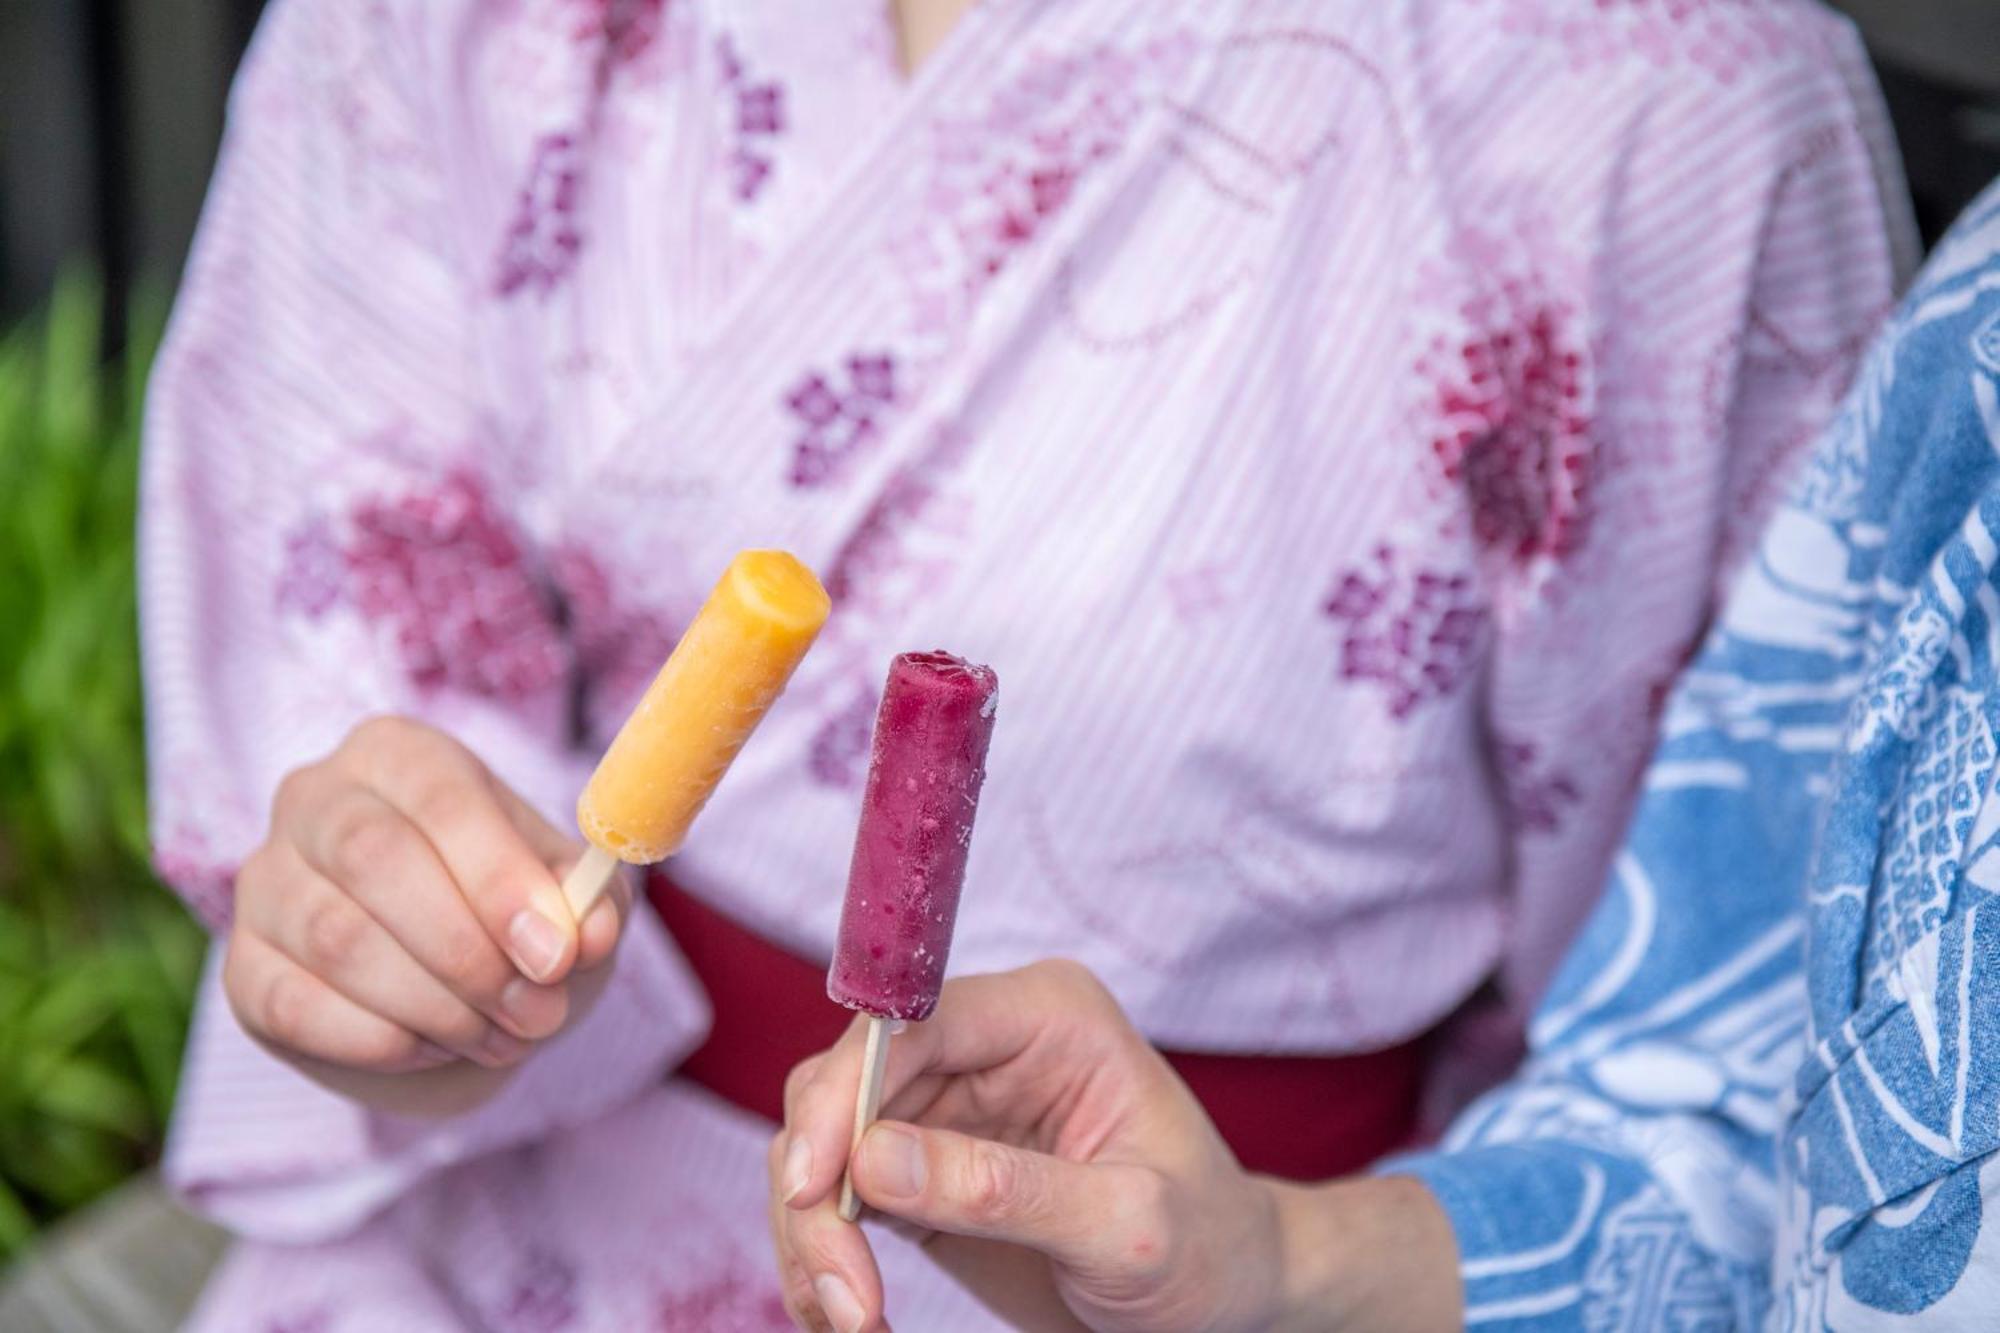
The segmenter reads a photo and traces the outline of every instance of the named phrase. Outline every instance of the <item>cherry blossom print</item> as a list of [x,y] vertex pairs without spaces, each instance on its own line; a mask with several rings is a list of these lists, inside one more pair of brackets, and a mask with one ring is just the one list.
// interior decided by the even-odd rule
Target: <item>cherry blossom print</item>
[[524,182],[518,190],[513,217],[502,243],[494,280],[495,292],[509,298],[527,289],[545,297],[573,270],[584,242],[578,218],[583,177],[583,161],[577,132],[561,130],[542,135],[533,149]]
[[889,239],[889,254],[907,289],[913,341],[924,358],[941,354],[961,339],[985,290],[1045,235],[1087,179],[1122,150],[1138,120],[1197,54],[1197,42],[1185,34],[1170,34],[1134,47],[1099,46],[1029,66],[968,114],[941,116],[932,123],[915,206]]
[[1510,825],[1520,832],[1552,834],[1560,830],[1566,812],[1580,802],[1583,796],[1577,782],[1564,772],[1548,769],[1535,742],[1500,737],[1495,744],[1495,758],[1507,804]]
[[838,378],[819,372],[808,373],[784,394],[785,405],[799,432],[794,444],[790,483],[801,488],[817,488],[842,481],[853,461],[878,441],[889,413],[900,399],[896,357],[887,352],[873,351],[849,354]]
[[1560,562],[1581,548],[1589,531],[1599,460],[1593,411],[1597,392],[1581,314],[1544,272],[1556,261],[1536,254],[1529,223],[1502,231],[1468,231],[1453,239],[1443,263],[1426,267],[1417,280],[1416,431],[1423,441],[1434,490],[1462,509],[1478,548],[1509,566],[1523,567],[1544,558]]
[[1499,11],[1505,32],[1559,44],[1573,70],[1587,71],[1629,61],[1642,61],[1660,69],[1684,63],[1722,84],[1733,83],[1756,64],[1782,52],[1796,29],[1779,8],[1756,0],[1597,0],[1586,6],[1570,0],[1466,0],[1471,4]]
[[1338,672],[1342,680],[1370,683],[1385,692],[1392,717],[1407,719],[1421,704],[1450,696],[1464,683],[1478,664],[1486,640],[1490,614],[1470,575],[1419,566],[1391,545],[1378,546],[1370,562],[1341,574],[1322,611],[1342,628]]
[[[280,607],[319,618],[338,602],[391,634],[405,671],[419,687],[459,689],[494,698],[517,699],[551,686],[566,673],[568,656],[556,624],[553,600],[531,571],[523,547],[475,475],[456,471],[430,487],[391,498],[371,497],[358,502],[340,521],[338,534],[325,517],[311,517],[287,543],[288,562],[279,584]],[[341,565],[337,587],[329,600],[330,545]]]
[[776,165],[771,143],[786,130],[786,90],[776,81],[754,77],[732,39],[725,36],[717,42],[717,60],[724,90],[725,138],[729,145],[728,162],[734,196],[744,204],[752,203],[770,182]]
[[[966,115],[941,115],[931,123],[916,192],[905,221],[891,229],[885,251],[908,296],[907,326],[896,350],[851,353],[845,365],[846,385],[824,371],[807,371],[782,394],[782,408],[801,424],[790,475],[794,486],[814,487],[840,480],[849,462],[879,438],[894,410],[914,400],[927,369],[961,340],[985,291],[1023,254],[1036,244],[1070,203],[1084,178],[1118,153],[1153,93],[1194,55],[1195,43],[1185,35],[1154,40],[1132,50],[1106,45],[1031,66]],[[764,124],[765,103],[739,105],[739,115]]]
[[630,65],[648,55],[660,40],[667,23],[670,0],[568,0],[573,14],[571,31],[574,40],[591,45],[601,45],[614,65]]

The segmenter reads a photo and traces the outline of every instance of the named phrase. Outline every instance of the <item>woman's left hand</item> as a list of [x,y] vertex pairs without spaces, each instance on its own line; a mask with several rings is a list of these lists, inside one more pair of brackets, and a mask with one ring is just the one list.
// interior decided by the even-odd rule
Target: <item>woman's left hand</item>
[[[932,1233],[926,1248],[939,1263],[1017,1328],[1116,1330],[1455,1329],[1458,1292],[1453,1245],[1440,1209],[1413,1180],[1367,1180],[1317,1187],[1295,1187],[1243,1172],[1194,1097],[1090,973],[1070,962],[948,983],[935,1016],[906,1030],[892,1044],[881,1115],[852,1158],[855,1188],[869,1206]],[[851,1333],[886,1327],[881,1278],[863,1231],[837,1217],[865,1036],[860,1019],[834,1048],[796,1068],[786,1088],[786,1124],[771,1147],[771,1221],[788,1307],[801,1327]]]

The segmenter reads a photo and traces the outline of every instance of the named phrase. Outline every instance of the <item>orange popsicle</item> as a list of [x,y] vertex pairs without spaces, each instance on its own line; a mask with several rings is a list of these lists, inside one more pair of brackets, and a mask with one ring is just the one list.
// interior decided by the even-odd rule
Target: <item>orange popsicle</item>
[[578,802],[577,823],[593,849],[565,881],[564,890],[579,921],[609,879],[614,859],[636,864],[656,863],[676,851],[720,780],[808,651],[830,612],[830,599],[813,572],[791,554],[753,549],[737,555],[609,747]]

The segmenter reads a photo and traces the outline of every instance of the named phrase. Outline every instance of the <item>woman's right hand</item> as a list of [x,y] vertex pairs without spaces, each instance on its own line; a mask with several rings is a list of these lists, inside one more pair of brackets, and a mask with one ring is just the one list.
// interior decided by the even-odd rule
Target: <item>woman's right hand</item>
[[489,1097],[532,1049],[578,1019],[600,990],[631,899],[623,876],[578,928],[560,891],[560,877],[583,848],[547,823],[457,740],[414,720],[381,716],[362,723],[328,757],[290,773],[278,789],[267,837],[240,868],[222,980],[236,1018],[260,1043],[320,1082],[382,1110],[447,1115]]
[[881,1213],[922,1230],[929,1256],[1015,1328],[1100,1333],[1279,1333],[1308,1330],[1428,1333],[1460,1327],[1456,1250],[1444,1212],[1420,1183],[1407,1178],[1366,1178],[1301,1187],[1243,1171],[1190,1091],[1095,978],[1075,963],[1045,962],[1018,971],[950,981],[932,1018],[911,1026],[891,1044],[881,1116],[850,1158],[849,1145],[867,1030],[860,1018],[833,1048],[797,1067],[786,1088],[786,1124],[771,1146],[768,1210],[787,1306],[800,1327],[837,1333],[878,1333],[886,1328],[884,1284],[867,1235],[836,1212],[840,1176],[849,1169],[858,1196]]

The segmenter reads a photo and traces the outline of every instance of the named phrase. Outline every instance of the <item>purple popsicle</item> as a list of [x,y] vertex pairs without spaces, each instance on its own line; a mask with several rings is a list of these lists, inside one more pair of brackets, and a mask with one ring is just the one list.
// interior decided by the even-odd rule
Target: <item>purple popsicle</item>
[[874,730],[871,762],[828,989],[834,1001],[880,1018],[923,1020],[936,1008],[948,957],[997,703],[997,675],[990,669],[943,652],[901,654],[892,662]]

